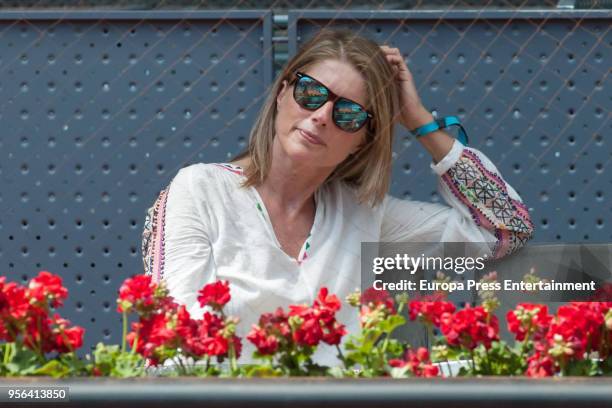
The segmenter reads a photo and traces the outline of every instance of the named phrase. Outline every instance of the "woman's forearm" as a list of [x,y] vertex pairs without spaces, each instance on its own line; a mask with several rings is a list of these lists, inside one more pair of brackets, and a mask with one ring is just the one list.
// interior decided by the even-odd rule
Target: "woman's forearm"
[[[418,139],[425,149],[429,152],[433,159],[434,163],[437,163],[446,156],[453,146],[454,140],[452,137],[442,130],[438,130],[419,137]],[[413,130],[417,128],[433,121],[434,119],[433,115],[423,107],[415,111],[415,115],[405,122],[409,130]]]

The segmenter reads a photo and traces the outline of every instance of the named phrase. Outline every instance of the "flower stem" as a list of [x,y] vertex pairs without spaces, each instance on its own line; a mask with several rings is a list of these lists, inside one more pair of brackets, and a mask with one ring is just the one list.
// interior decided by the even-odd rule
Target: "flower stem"
[[39,335],[36,340],[37,346],[37,353],[41,360],[43,362],[45,358],[43,350],[42,338],[39,333],[42,333],[42,324],[40,316],[38,316],[37,319],[37,326]]
[[427,333],[428,337],[427,342],[428,348],[432,348],[430,347],[433,346],[434,336],[434,331],[433,326],[430,322],[426,323]]
[[139,338],[139,331],[136,331],[134,339],[133,345],[130,352],[132,355],[136,353],[136,350],[138,346]]
[[187,374],[187,370],[184,364],[183,363],[182,358],[179,356],[177,356],[177,360],[179,364],[181,373],[186,376]]
[[474,350],[472,349],[470,349],[471,359],[472,371],[472,375],[476,375],[475,361],[474,358]]
[[230,338],[229,345],[229,351],[230,367],[231,373],[234,377],[236,375],[238,370],[237,366],[235,349],[234,346],[234,342]]
[[349,368],[347,364],[346,360],[340,347],[337,343],[336,346],[336,348],[338,352],[338,357],[342,362],[344,366],[344,368],[348,370]]
[[8,364],[9,361],[11,356],[10,357],[12,345],[13,344],[15,343],[6,343],[4,349],[5,347],[4,354],[4,365]]
[[122,342],[121,351],[125,353],[126,347],[127,327],[127,314],[124,309],[122,312],[123,327],[122,336]]

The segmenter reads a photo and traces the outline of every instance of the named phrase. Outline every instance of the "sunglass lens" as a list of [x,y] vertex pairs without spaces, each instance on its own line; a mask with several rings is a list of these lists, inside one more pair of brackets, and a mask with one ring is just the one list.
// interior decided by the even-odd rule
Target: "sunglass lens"
[[294,92],[295,99],[298,104],[307,109],[313,110],[318,108],[326,102],[328,98],[328,91],[324,86],[310,78],[306,77],[302,77],[297,81]]
[[359,105],[353,102],[344,99],[340,99],[336,102],[333,114],[333,121],[342,129],[349,132],[354,132],[360,129],[364,125],[368,118],[367,112]]

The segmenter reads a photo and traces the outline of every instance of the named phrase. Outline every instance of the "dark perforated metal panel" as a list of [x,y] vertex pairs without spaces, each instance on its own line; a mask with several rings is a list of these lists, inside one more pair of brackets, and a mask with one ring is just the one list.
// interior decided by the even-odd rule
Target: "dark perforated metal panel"
[[86,328],[86,347],[98,341],[118,344],[121,333],[115,301],[119,284],[129,275],[142,272],[140,241],[146,209],[181,167],[194,162],[221,161],[243,149],[262,97],[272,77],[271,15],[267,12],[165,12],[3,13],[0,22],[0,129],[0,178],[3,184],[0,193],[0,256],[1,274],[12,280],[28,280],[43,268],[61,275],[71,295],[61,314]]
[[[529,206],[536,226],[535,242],[610,242],[612,238],[611,164],[612,160],[610,112],[612,89],[609,73],[612,62],[611,11],[594,12],[479,11],[373,12],[299,11],[289,13],[290,55],[294,54],[297,46],[325,26],[347,27],[382,43],[400,48],[407,60],[423,102],[440,116],[457,115],[466,127],[472,145],[486,153]],[[429,170],[430,156],[405,129],[398,128],[392,194],[419,200],[438,201],[433,173]]]

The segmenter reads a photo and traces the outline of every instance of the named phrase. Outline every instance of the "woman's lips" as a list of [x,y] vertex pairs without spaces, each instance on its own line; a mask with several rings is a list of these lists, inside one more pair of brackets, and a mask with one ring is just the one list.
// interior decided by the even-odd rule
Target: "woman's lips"
[[320,138],[313,134],[302,129],[298,129],[301,135],[308,141],[313,144],[321,145],[325,145],[325,144]]

